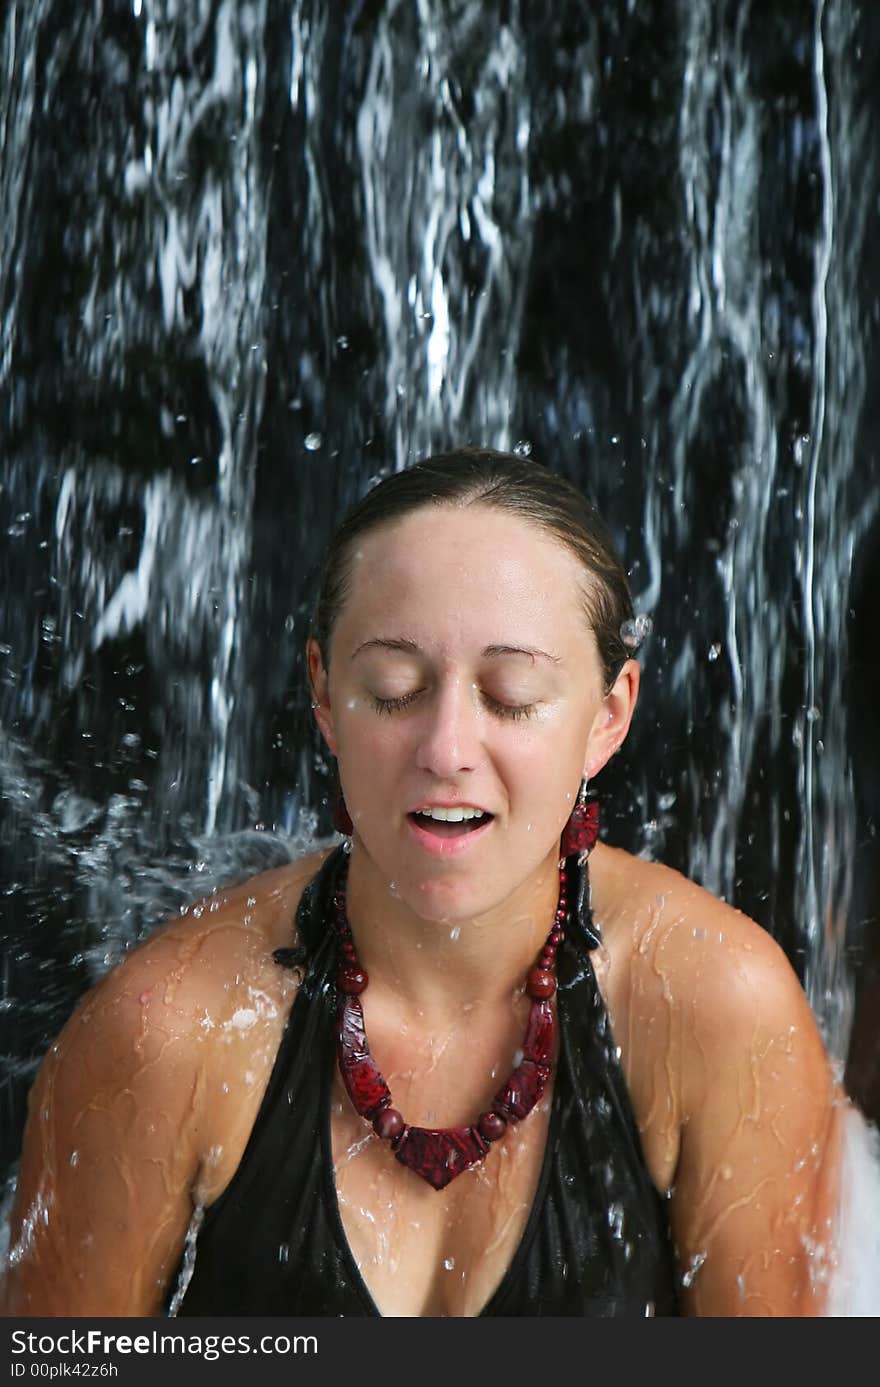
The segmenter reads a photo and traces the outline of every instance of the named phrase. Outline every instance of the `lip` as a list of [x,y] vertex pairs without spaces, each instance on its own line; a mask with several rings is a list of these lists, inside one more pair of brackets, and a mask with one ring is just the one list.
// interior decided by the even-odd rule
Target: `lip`
[[[439,838],[424,829],[423,830],[409,813],[406,818],[406,824],[417,846],[431,856],[438,858],[456,857],[471,850],[493,826],[495,818],[489,818],[486,823],[462,836],[450,838]],[[478,807],[474,806],[427,804],[418,805],[418,809],[435,808]]]

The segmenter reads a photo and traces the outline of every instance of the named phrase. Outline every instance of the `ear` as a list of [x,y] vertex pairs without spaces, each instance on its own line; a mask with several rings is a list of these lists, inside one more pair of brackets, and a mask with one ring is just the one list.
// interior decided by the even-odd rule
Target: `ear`
[[588,740],[584,769],[585,776],[591,780],[617,751],[626,738],[637,702],[640,680],[640,667],[634,659],[628,659],[622,668],[611,689],[604,697],[593,723]]
[[329,692],[329,678],[318,642],[313,638],[309,638],[307,645],[307,659],[312,698],[312,706],[316,721],[331,753],[337,756],[337,748]]

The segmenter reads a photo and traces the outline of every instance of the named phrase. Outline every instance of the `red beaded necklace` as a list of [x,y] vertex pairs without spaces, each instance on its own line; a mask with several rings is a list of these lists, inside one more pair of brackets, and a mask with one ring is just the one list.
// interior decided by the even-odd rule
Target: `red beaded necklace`
[[526,1118],[540,1098],[551,1072],[556,1033],[556,1012],[551,1000],[556,990],[555,965],[557,947],[562,943],[567,915],[566,870],[562,859],[559,868],[559,897],[553,925],[537,961],[527,976],[525,988],[532,1001],[519,1063],[474,1125],[444,1129],[428,1129],[408,1125],[392,1104],[391,1093],[369,1050],[360,995],[368,985],[368,976],[359,963],[345,907],[345,874],[340,877],[334,897],[338,955],[337,985],[339,996],[337,1020],[337,1048],[339,1067],[345,1087],[358,1114],[370,1122],[378,1136],[390,1142],[396,1158],[438,1190],[486,1156],[492,1143],[503,1137],[509,1124]]

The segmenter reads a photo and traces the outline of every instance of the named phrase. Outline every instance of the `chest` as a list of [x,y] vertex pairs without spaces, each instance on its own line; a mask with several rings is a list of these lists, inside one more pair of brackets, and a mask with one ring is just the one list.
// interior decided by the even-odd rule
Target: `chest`
[[389,1144],[376,1138],[345,1102],[340,1079],[334,1074],[328,1123],[335,1195],[343,1237],[362,1282],[380,1313],[395,1316],[477,1316],[504,1280],[522,1244],[539,1195],[552,1111],[552,1097],[546,1094],[525,1121],[509,1129],[503,1140],[493,1145],[485,1161],[465,1172],[439,1192],[396,1162]]
[[[483,1162],[438,1192],[397,1163],[391,1150],[351,1108],[336,1068],[331,1016],[315,998],[311,1008],[295,1005],[253,1139],[200,1241],[191,1313],[213,1313],[221,1302],[228,1313],[242,1313],[251,1295],[260,1313],[310,1314],[379,1312],[384,1315],[472,1317],[481,1313],[530,1313],[601,1314],[609,1296],[654,1301],[662,1228],[653,1193],[644,1183],[644,1164],[629,1140],[616,1062],[596,1040],[592,1007],[571,1007],[553,1087],[522,1123],[512,1126]],[[391,1089],[406,1117],[427,1127],[462,1121],[485,1105],[487,1093],[467,1090],[453,1107],[445,1084],[435,1088],[430,1070],[420,1068],[409,1082],[396,1071]],[[473,1072],[476,1043],[470,1029],[469,1056],[444,1053],[432,1076]]]

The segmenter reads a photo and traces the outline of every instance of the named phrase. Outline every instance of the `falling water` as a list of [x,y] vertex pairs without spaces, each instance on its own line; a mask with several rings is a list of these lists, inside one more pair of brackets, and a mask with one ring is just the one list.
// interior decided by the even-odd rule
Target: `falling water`
[[877,454],[863,427],[878,320],[878,276],[864,273],[878,197],[877,25],[850,0],[820,0],[782,18],[736,3],[557,5],[550,16],[518,1],[134,0],[128,7],[8,0],[0,38],[0,413],[3,529],[0,641],[0,758],[5,949],[1,1008],[6,1164],[17,1156],[26,1091],[40,1056],[82,990],[186,897],[284,858],[326,829],[327,768],[309,726],[300,653],[322,544],[342,508],[376,478],[437,447],[478,442],[532,453],[589,489],[619,536],[641,610],[653,616],[639,724],[606,778],[609,834],[626,847],[670,861],[762,921],[793,957],[835,1055],[845,1055],[853,986],[851,901],[859,826],[852,807],[857,766],[847,729],[847,616],[854,559],[878,517]]

